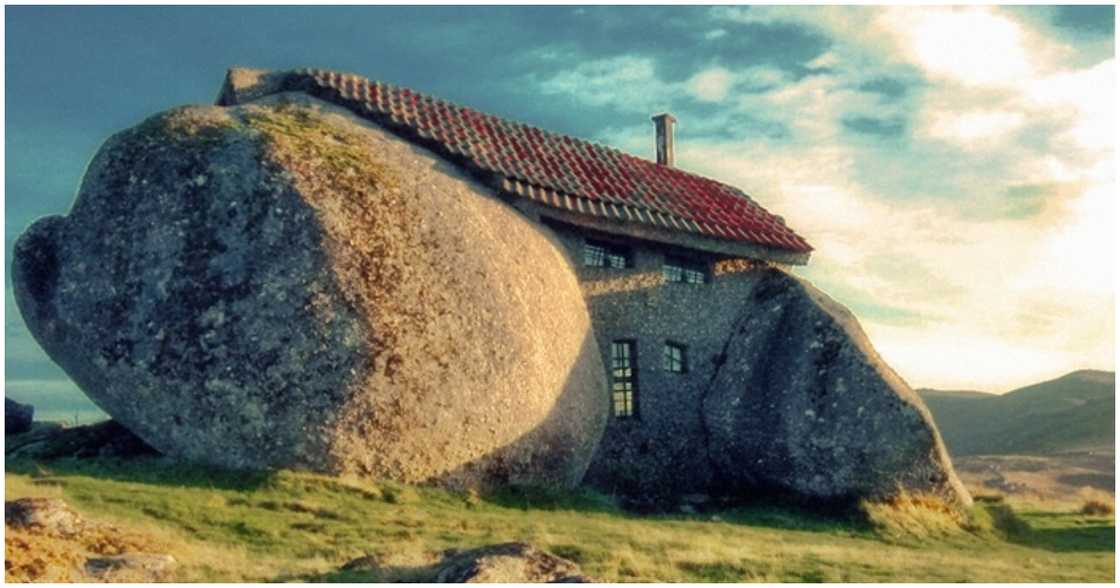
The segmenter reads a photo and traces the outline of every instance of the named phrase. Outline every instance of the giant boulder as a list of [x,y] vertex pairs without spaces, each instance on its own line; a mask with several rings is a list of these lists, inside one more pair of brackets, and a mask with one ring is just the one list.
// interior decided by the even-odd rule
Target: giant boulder
[[581,478],[605,424],[604,374],[577,279],[555,240],[479,184],[432,155],[349,113],[303,95],[282,94],[237,107],[186,107],[167,111],[110,138],[91,162],[71,212],[37,221],[15,245],[13,276],[18,307],[35,338],[100,407],[163,454],[230,467],[289,467],[480,487],[505,482],[575,485]]
[[793,492],[813,499],[842,501],[857,498],[890,498],[902,491],[935,494],[953,504],[968,505],[972,499],[957,477],[927,407],[905,382],[879,357],[851,312],[806,282],[778,269],[761,269],[748,300],[743,301],[718,367],[704,398],[703,409],[709,436],[709,455],[719,480],[731,492],[762,488]]

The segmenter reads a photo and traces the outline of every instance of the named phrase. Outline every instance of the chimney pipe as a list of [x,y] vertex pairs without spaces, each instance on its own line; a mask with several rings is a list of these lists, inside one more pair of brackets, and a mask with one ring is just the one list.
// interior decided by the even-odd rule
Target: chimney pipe
[[654,122],[656,131],[656,142],[657,164],[669,167],[674,167],[674,125],[676,120],[671,114],[666,112],[652,116],[651,119]]

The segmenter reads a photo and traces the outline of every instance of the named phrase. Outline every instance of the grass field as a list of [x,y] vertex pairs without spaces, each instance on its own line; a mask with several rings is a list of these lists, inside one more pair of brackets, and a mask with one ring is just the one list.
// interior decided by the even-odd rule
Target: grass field
[[[710,514],[641,516],[620,512],[607,498],[591,493],[512,492],[486,499],[434,489],[332,478],[294,472],[240,473],[178,465],[154,458],[128,461],[57,461],[43,466],[25,462],[7,463],[6,499],[28,496],[62,497],[88,519],[109,523],[147,542],[146,550],[173,554],[180,562],[175,581],[254,581],[297,580],[386,581],[423,579],[441,550],[523,540],[578,562],[586,573],[605,581],[781,582],[788,581],[880,582],[1111,582],[1114,577],[1114,517],[1077,515],[1078,504],[981,502],[963,521],[910,503],[896,507],[875,506],[843,516],[827,516],[773,503],[760,503]],[[367,554],[375,555],[383,566],[376,571],[338,572],[342,563]]]

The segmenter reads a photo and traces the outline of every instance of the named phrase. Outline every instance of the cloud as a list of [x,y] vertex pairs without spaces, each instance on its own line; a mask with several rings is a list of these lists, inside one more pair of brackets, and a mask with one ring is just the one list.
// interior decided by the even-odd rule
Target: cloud
[[587,61],[570,70],[561,72],[539,83],[540,90],[547,94],[573,95],[590,106],[609,106],[625,110],[649,111],[664,92],[657,90],[662,84],[655,75],[653,60],[648,58],[621,56],[606,59]]
[[1035,74],[1034,55],[1026,48],[1027,38],[1023,28],[1010,18],[1003,17],[987,7],[961,8],[920,8],[896,6],[882,10],[874,24],[886,31],[893,39],[906,58],[920,67],[931,78],[978,86],[1014,84]]
[[1041,109],[1060,109],[1072,114],[1077,119],[1068,131],[1070,136],[1079,145],[1088,150],[1110,151],[1114,148],[1115,112],[1115,59],[1108,59],[1088,69],[1058,72],[1049,76],[1029,82],[1024,89],[1025,101],[1029,107]]
[[995,110],[976,109],[962,112],[942,111],[931,111],[921,131],[929,137],[936,139],[954,142],[964,149],[969,149],[979,143],[992,143],[1001,141],[1022,127],[1025,121],[1024,113]]
[[733,80],[729,71],[721,67],[715,67],[698,73],[687,82],[686,87],[691,94],[700,100],[717,102],[723,100],[727,95]]
[[[659,79],[656,59],[649,63],[648,93],[677,108],[682,129],[694,129],[677,143],[679,166],[741,187],[807,237],[817,248],[809,267],[797,270],[856,311],[881,354],[913,385],[1000,391],[1082,367],[1113,368],[1114,192],[1114,63],[1111,58],[1083,67],[1070,64],[1070,47],[1010,13],[997,8],[860,8],[722,7],[711,10],[713,26],[773,26],[784,23],[826,34],[833,43],[801,64],[808,75],[789,68],[768,67],[769,82],[761,85],[759,67],[723,65],[704,69],[681,84]],[[597,139],[644,154],[651,143],[647,126],[623,125],[600,130]],[[783,133],[728,132],[748,126],[783,128]],[[717,109],[699,107],[707,101],[719,101]]]

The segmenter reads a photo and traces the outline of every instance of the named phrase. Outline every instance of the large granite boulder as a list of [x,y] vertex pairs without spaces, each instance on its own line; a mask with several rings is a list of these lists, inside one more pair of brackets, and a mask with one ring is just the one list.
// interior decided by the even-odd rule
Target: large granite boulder
[[953,504],[968,505],[972,499],[956,476],[928,409],[906,383],[879,357],[851,312],[806,282],[778,269],[764,269],[738,313],[718,368],[704,398],[703,409],[709,436],[709,457],[725,490],[733,492],[748,488],[770,488],[820,500],[893,497],[901,491],[936,494]]
[[30,405],[20,403],[5,397],[5,434],[17,434],[26,432],[31,429],[34,415],[34,407]]
[[576,276],[554,238],[451,165],[344,111],[301,94],[280,94],[235,107],[187,107],[170,110],[110,138],[91,161],[71,213],[39,220],[14,246],[13,280],[19,309],[36,339],[98,405],[162,454],[229,467],[289,467],[477,487],[506,482],[569,485],[578,484],[603,430],[605,375]]

